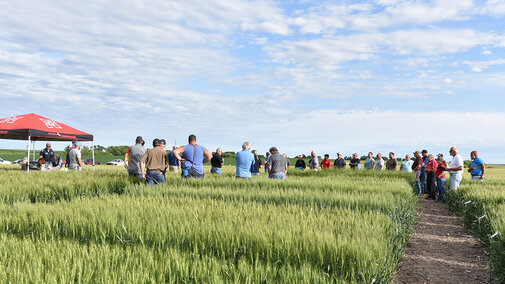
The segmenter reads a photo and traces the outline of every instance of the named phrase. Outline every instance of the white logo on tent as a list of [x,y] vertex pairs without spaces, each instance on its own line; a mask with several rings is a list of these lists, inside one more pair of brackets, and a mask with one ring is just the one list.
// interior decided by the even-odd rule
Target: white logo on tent
[[62,127],[58,125],[55,121],[49,119],[39,118],[46,126],[48,128],[53,129],[51,128],[56,128],[61,129]]
[[12,117],[6,118],[2,120],[0,120],[0,123],[6,123],[11,124],[15,122],[17,120],[24,118],[23,116],[16,116]]

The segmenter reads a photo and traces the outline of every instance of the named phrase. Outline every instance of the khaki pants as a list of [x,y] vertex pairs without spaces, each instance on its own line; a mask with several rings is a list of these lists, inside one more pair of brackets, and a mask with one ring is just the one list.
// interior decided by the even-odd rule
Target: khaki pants
[[177,173],[178,171],[178,166],[169,165],[171,166],[169,166],[169,170],[170,172],[174,172]]

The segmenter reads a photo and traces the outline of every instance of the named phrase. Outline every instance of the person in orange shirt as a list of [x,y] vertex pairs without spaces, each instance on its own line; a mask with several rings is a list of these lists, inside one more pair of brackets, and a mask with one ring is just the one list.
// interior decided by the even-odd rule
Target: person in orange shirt
[[428,154],[428,162],[425,170],[427,174],[427,185],[428,197],[425,199],[431,199],[435,200],[436,186],[436,172],[438,167],[438,163],[437,162],[432,154]]
[[324,169],[327,169],[331,167],[332,165],[331,161],[329,159],[329,154],[325,154],[324,159],[321,163],[321,167]]

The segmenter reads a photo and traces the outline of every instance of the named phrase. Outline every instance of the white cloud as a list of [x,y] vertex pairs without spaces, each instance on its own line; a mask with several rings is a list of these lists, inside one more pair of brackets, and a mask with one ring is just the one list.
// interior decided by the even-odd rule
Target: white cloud
[[505,64],[505,59],[496,59],[498,60],[480,61],[465,61],[462,63],[471,67],[472,71],[477,72],[481,72],[484,70],[496,65],[501,65]]
[[486,55],[490,55],[493,53],[489,50],[485,50],[481,53],[483,54]]
[[450,84],[454,81],[453,80],[449,78],[445,78],[447,79],[444,79],[444,83],[449,84]]
[[505,16],[505,2],[501,0],[487,0],[483,7],[482,6],[481,13],[482,13],[491,15],[495,17],[500,17]]

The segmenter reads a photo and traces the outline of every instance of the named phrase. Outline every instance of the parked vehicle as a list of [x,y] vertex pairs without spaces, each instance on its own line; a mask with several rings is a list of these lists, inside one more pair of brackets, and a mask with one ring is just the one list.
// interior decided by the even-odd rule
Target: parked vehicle
[[[83,159],[83,164],[88,165],[93,165],[93,160],[91,159],[85,159],[84,161]],[[102,165],[102,162],[100,161],[96,161],[95,159],[95,165]]]
[[115,159],[107,163],[107,165],[113,165],[120,166],[124,166],[124,161],[121,159]]
[[3,160],[1,157],[0,160],[0,164],[11,164],[11,162],[9,161]]
[[20,164],[27,158],[21,158],[23,159],[18,159],[14,161],[12,161],[12,164]]

